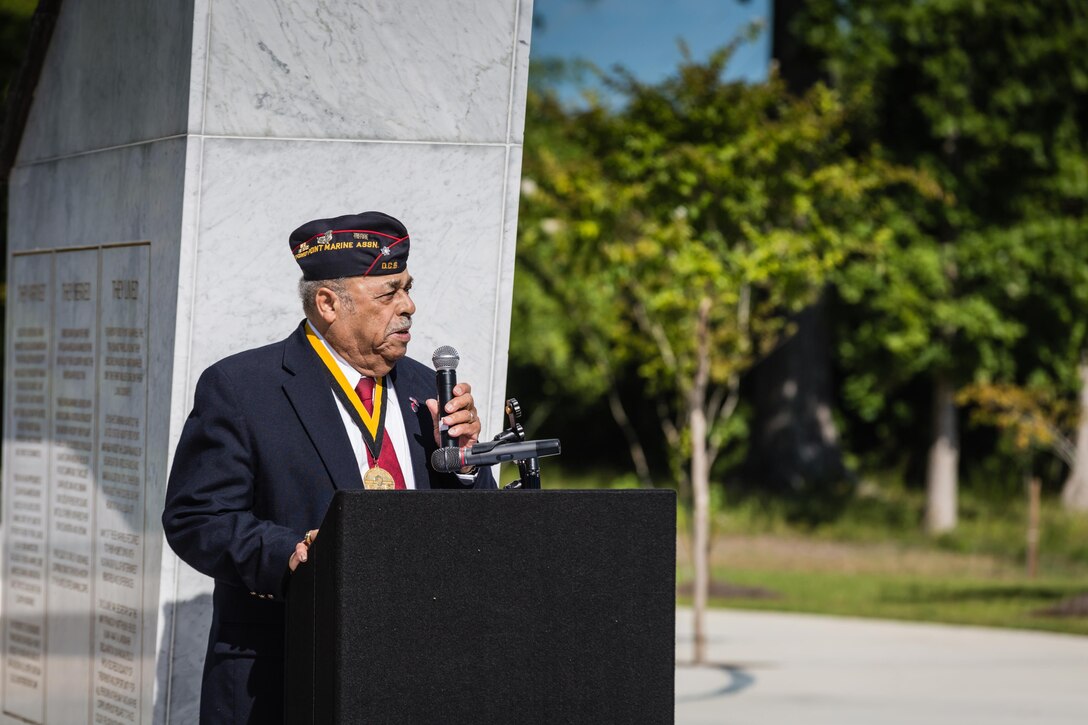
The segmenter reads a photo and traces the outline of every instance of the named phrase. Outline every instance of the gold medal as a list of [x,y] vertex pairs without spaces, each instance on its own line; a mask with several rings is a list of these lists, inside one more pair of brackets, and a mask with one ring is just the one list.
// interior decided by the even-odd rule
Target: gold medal
[[368,469],[364,476],[364,487],[368,490],[395,490],[395,481],[389,472],[379,467],[373,467]]

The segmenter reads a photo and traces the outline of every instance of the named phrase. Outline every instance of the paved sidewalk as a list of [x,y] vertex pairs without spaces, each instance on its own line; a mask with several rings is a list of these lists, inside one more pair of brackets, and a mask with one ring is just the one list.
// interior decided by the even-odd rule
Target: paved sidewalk
[[1020,631],[790,614],[719,610],[708,613],[709,657],[716,667],[691,667],[691,609],[677,610],[676,725],[789,725],[796,723],[807,725],[1083,725],[1088,724],[1088,637]]

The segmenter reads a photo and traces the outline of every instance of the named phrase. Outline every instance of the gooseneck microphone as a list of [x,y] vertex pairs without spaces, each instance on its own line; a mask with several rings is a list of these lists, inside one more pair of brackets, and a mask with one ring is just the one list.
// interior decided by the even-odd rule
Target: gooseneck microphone
[[544,439],[536,441],[524,441],[509,443],[504,443],[497,441],[476,444],[465,448],[439,448],[432,453],[431,460],[432,467],[436,472],[445,473],[456,472],[467,466],[489,466],[504,462],[556,455],[560,453],[560,441],[556,439]]
[[[437,396],[440,420],[446,415],[445,406],[454,398],[453,389],[457,384],[456,371],[459,361],[459,356],[456,350],[450,346],[440,346],[433,352],[432,363],[436,371]],[[441,448],[457,448],[457,440],[451,440],[448,434],[448,425],[439,422]]]

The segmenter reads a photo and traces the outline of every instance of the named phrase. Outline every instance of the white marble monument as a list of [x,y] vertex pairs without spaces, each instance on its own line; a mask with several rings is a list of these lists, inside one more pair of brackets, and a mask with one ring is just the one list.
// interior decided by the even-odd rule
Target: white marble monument
[[376,209],[401,218],[412,234],[417,317],[410,354],[425,361],[440,343],[461,350],[460,379],[472,381],[483,409],[485,436],[502,426],[532,0],[270,0],[260,3],[123,0],[66,0],[52,39],[10,182],[4,413],[0,697],[3,723],[196,723],[200,671],[207,635],[211,582],[177,561],[162,539],[160,517],[168,467],[201,370],[226,354],[284,338],[302,317],[295,290],[299,273],[287,247],[290,230],[310,219]]

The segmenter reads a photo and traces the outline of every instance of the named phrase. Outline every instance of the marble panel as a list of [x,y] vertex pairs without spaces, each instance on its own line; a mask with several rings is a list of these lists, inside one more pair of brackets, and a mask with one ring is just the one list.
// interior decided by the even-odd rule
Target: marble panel
[[[124,709],[138,721],[150,721],[158,648],[159,571],[163,554],[159,526],[168,460],[174,342],[186,161],[186,140],[174,139],[17,167],[10,181],[9,245],[15,252],[93,247],[89,250],[20,255],[13,259],[54,258],[91,254],[96,261],[74,264],[74,271],[101,275],[100,318],[95,324],[100,359],[96,400],[95,428],[111,427],[126,438],[122,448],[103,454],[95,471],[96,486],[106,480],[111,489],[95,499],[95,513],[111,541],[100,539],[82,551],[97,564],[95,586],[106,594],[81,614],[80,637],[65,637],[66,649],[55,650],[55,637],[49,638],[50,667],[85,669],[92,664],[111,669],[89,670],[91,678],[112,689],[109,703],[94,701],[75,676],[56,680],[74,685],[63,692],[76,698],[80,708]],[[82,710],[69,719],[61,693],[51,693],[46,707],[57,716],[49,722],[87,721]],[[88,637],[117,655],[111,662],[91,659],[87,650],[80,655],[72,648]],[[70,441],[64,441],[66,451],[54,446],[74,469]],[[146,336],[135,341],[129,333],[136,328],[146,329]],[[109,619],[93,618],[97,607],[109,605],[110,612],[96,611]],[[118,376],[143,375],[126,386]],[[58,412],[83,413],[67,403]],[[114,243],[136,240],[145,244],[118,246]],[[139,712],[134,712],[133,697],[139,697]],[[64,470],[68,486],[76,480]],[[9,264],[9,273],[24,276]]]
[[[46,717],[48,721],[83,722],[89,721],[92,686],[91,673],[93,654],[90,622],[93,609],[95,568],[92,555],[95,538],[94,502],[97,425],[95,413],[96,391],[99,267],[97,249],[85,249],[54,254],[54,268],[51,371],[52,379],[52,425],[50,433],[50,478],[48,506],[50,523],[47,536],[49,570],[46,589],[47,617]],[[77,692],[83,697],[64,697]]]
[[[183,308],[183,319],[178,319],[179,280],[192,279],[191,267],[178,277],[183,211],[195,206],[195,192],[186,197],[187,140],[174,139],[15,168],[9,182],[8,248],[14,252],[66,247],[95,246],[104,243],[146,240],[150,243],[150,288],[156,290],[151,306],[147,349],[149,357],[149,406],[159,413],[148,418],[148,450],[157,452],[147,459],[148,511],[157,506],[164,492],[167,469],[167,441],[171,439],[171,404],[175,349],[185,351],[183,344],[175,348],[175,323],[188,327],[188,308]],[[157,557],[158,543],[146,555]]]
[[[527,38],[526,22],[517,22],[524,9],[519,0],[488,0],[473,3],[424,0],[352,0],[347,2],[273,0],[263,3],[216,3],[211,9],[204,134],[261,137],[447,141],[502,143],[507,142],[514,48],[524,48],[515,38]],[[519,80],[524,80],[526,54],[519,53]]]
[[[17,166],[9,179],[8,249],[17,251],[98,245],[102,243],[154,239],[158,245],[168,241],[176,254],[183,200],[186,140],[180,138],[34,164]],[[163,280],[176,276],[176,268],[171,265],[160,269],[171,274]],[[166,263],[167,259],[157,258],[158,263]]]
[[153,722],[183,725],[198,722],[202,670],[206,652],[211,618],[211,600],[212,580],[180,561],[168,547],[163,552],[161,575],[165,594],[158,614],[163,633],[154,695]]
[[[489,388],[491,398],[504,400],[508,397],[517,397],[524,391],[506,390],[508,354],[511,331],[511,318],[514,281],[518,210],[519,205],[522,158],[521,146],[511,146],[508,156],[503,218],[503,242],[496,250],[496,298],[494,312],[491,355],[494,362]],[[496,422],[496,432],[503,427],[504,420],[500,419]]]
[[523,144],[530,56],[532,24],[534,0],[519,0],[519,6],[512,73],[512,101],[509,112],[508,142],[516,144]]
[[149,584],[157,592],[159,582],[158,559],[149,562],[145,556],[148,540],[158,541],[160,497],[149,497],[147,481],[148,377],[148,344],[150,300],[150,245],[145,243],[103,248],[100,252],[97,403],[98,445],[95,495],[93,561],[95,569],[93,612],[93,722],[121,721],[138,722],[142,716],[141,699],[148,688],[143,687],[144,667],[139,666],[144,650],[145,591]]
[[[188,388],[189,374],[189,354],[191,345],[196,267],[196,241],[199,229],[204,140],[203,136],[190,136],[184,152],[184,173],[185,181],[182,199],[180,236],[181,242],[178,256],[177,279],[176,315],[159,320],[166,329],[172,326],[175,345],[171,362],[174,370],[171,392],[171,400],[184,401],[192,399],[192,391]],[[169,440],[177,442],[189,410],[183,404],[171,406],[169,425]]]
[[210,6],[214,0],[192,0],[191,54],[189,59],[190,71],[188,90],[188,115],[187,132],[195,134],[203,133],[205,101],[208,77],[208,46],[211,16]]
[[106,3],[89,0],[68,0],[60,5],[60,15],[50,44],[20,148],[18,162],[23,163],[180,134],[186,132],[193,22],[193,2],[147,2],[143,0],[112,0]]
[[[14,409],[15,434],[6,441],[15,462],[4,488],[13,512],[2,531],[6,557],[12,563],[4,573],[9,596],[4,603],[5,712],[29,722],[140,722],[143,676],[153,663],[142,640],[145,589],[157,597],[159,573],[147,571],[143,551],[151,548],[159,556],[154,524],[150,528],[154,545],[146,547],[146,511],[147,349],[150,245],[146,243],[16,254],[11,261],[19,292],[13,306],[15,381],[13,386],[23,405]],[[162,486],[152,499],[157,521]],[[40,422],[36,432],[21,424],[24,419]]]
[[[428,362],[436,346],[450,344],[461,352],[459,378],[487,388],[495,366],[494,314],[499,295],[498,249],[503,248],[504,181],[508,170],[506,147],[411,144],[205,139],[201,215],[193,300],[193,342],[190,364],[191,385],[205,367],[228,354],[284,338],[303,317],[296,290],[300,272],[289,252],[288,236],[293,229],[311,219],[374,209],[389,212],[405,223],[412,237],[410,270],[416,281],[413,295],[418,308],[409,355]],[[487,412],[499,413],[502,398],[488,401]]]
[[0,689],[5,711],[28,722],[41,722],[45,706],[46,632],[48,553],[49,440],[52,426],[51,383],[49,356],[53,344],[52,309],[55,293],[52,254],[13,255],[7,266],[13,282],[9,286],[5,382],[3,500],[3,554],[2,683]]

